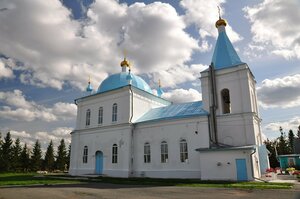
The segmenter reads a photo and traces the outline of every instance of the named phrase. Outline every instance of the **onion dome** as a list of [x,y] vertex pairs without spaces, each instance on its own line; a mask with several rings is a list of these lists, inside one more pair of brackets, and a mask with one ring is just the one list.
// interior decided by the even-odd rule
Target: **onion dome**
[[159,79],[159,86],[158,84],[159,87],[157,89],[157,96],[160,97],[161,97],[164,92],[163,91],[161,88],[161,83]]
[[219,17],[219,21],[218,19],[215,24],[216,28],[220,27],[221,26],[226,26],[227,24],[226,20],[221,18],[222,17]]
[[88,86],[86,88],[86,92],[90,92],[90,94],[93,90],[93,88],[90,81],[90,77],[89,76]]
[[125,59],[127,58],[124,58],[124,59],[120,64],[121,67],[130,67],[130,62]]

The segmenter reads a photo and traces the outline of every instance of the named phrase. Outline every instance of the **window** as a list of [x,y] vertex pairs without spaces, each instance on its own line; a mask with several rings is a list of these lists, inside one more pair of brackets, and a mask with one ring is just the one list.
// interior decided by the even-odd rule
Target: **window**
[[186,162],[187,159],[188,161],[188,152],[187,143],[185,139],[181,139],[180,142],[180,158],[181,162]]
[[230,93],[228,89],[223,89],[221,92],[222,105],[223,109],[223,114],[230,113],[231,111],[230,97]]
[[83,163],[87,163],[88,161],[88,147],[86,146],[84,146],[83,155]]
[[101,106],[98,111],[98,124],[102,124],[103,122],[103,109]]
[[90,122],[91,112],[89,108],[86,112],[86,126],[89,126],[90,124]]
[[161,162],[163,163],[167,163],[168,161],[168,145],[166,141],[162,141],[161,144]]
[[112,162],[113,164],[117,163],[118,159],[117,161],[118,157],[118,149],[117,144],[113,144],[112,149]]
[[114,103],[112,109],[112,122],[116,122],[117,120],[117,105],[118,104]]
[[150,163],[151,161],[150,145],[148,142],[144,144],[144,163]]

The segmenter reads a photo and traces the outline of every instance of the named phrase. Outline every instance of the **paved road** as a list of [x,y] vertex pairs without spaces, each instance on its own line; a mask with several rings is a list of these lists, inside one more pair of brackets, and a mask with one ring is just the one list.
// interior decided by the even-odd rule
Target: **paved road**
[[44,186],[20,187],[14,187],[0,188],[0,199],[116,199],[120,198],[124,199],[128,198],[133,199],[196,199],[236,199],[240,198],[247,199],[259,199],[257,198],[266,199],[270,198],[273,199],[300,199],[300,194],[299,189],[285,190],[248,190],[234,189],[212,188],[203,188],[181,187],[146,187],[138,186],[120,185],[104,184],[96,183],[98,184],[74,185],[66,185]]

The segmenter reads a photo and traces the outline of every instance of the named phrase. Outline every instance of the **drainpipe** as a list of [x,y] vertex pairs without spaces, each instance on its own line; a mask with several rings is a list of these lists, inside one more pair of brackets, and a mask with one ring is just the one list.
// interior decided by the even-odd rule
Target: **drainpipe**
[[263,182],[267,183],[268,181],[258,178],[257,179],[254,175],[253,160],[253,156],[255,152],[256,154],[256,147],[253,152],[250,154],[250,158],[251,168],[252,178]]
[[211,65],[209,67],[209,78],[211,89],[211,93],[212,99],[209,101],[211,102],[210,107],[210,121],[211,129],[210,127],[211,133],[211,135],[212,143],[218,145],[217,132],[217,124],[216,115],[216,111],[218,107],[217,99],[216,86],[215,72],[214,67],[212,62]]
[[130,176],[133,176],[133,172],[134,156],[134,132],[135,126],[132,122],[133,114],[133,93],[131,85],[129,85],[129,89],[131,93],[131,115],[129,121],[131,128],[131,142],[130,147],[131,145],[131,150],[130,165],[129,164],[130,170]]

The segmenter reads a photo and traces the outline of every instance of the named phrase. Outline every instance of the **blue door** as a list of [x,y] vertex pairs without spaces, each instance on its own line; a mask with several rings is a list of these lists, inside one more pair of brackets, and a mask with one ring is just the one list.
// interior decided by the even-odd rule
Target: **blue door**
[[247,175],[247,171],[246,160],[244,159],[236,159],[236,165],[237,177],[237,181],[247,181],[248,179]]
[[95,168],[96,174],[102,174],[103,170],[103,153],[101,151],[97,151],[96,154],[96,163]]

